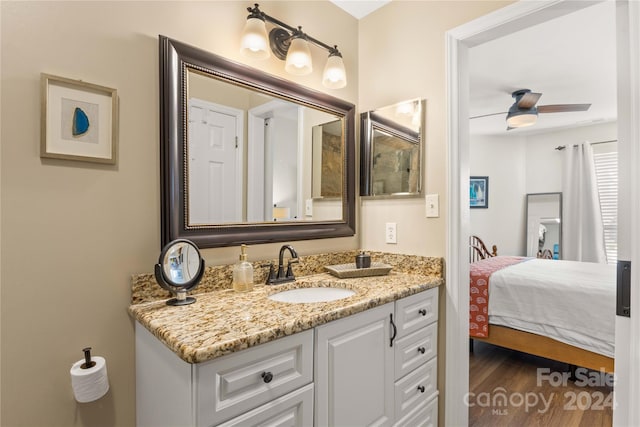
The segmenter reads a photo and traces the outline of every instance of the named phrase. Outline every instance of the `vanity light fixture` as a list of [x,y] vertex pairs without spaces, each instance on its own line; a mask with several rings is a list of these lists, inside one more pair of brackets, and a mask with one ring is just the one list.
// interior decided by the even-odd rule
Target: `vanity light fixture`
[[[288,73],[295,75],[306,75],[311,73],[313,69],[309,43],[313,44],[325,50],[329,53],[328,59],[324,69],[322,82],[325,87],[333,89],[338,89],[346,86],[346,73],[342,57],[336,45],[332,47],[304,33],[301,26],[294,28],[277,19],[270,16],[261,11],[257,2],[253,8],[247,7],[249,13],[241,39],[241,51],[245,56],[262,59],[270,57],[269,49],[279,59],[286,60],[285,69]],[[275,26],[267,36],[266,21]]]
[[306,75],[312,73],[312,65],[311,54],[306,37],[299,26],[299,28],[290,39],[290,42],[286,56],[285,69],[288,73],[295,75]]
[[412,116],[415,112],[416,105],[416,101],[407,101],[409,102],[404,102],[397,104],[396,109],[396,115],[401,116]]

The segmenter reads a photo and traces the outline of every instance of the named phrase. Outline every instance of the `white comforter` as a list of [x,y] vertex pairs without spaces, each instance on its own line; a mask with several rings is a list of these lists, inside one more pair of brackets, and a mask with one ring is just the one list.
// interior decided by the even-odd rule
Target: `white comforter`
[[489,322],[550,337],[560,341],[610,357],[614,356],[616,296],[616,266],[612,265],[559,260],[531,259],[495,272],[491,275],[489,285]]

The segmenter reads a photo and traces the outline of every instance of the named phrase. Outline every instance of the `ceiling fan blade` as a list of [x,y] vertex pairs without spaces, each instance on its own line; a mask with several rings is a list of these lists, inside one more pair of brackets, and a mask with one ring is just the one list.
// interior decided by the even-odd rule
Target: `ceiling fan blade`
[[470,117],[470,119],[482,118],[487,117],[498,115],[504,115],[508,113],[506,112],[499,112],[497,113],[493,113],[481,115]]
[[538,113],[550,113],[569,112],[586,111],[590,108],[591,104],[558,104],[554,105],[548,105],[538,106]]
[[542,95],[541,93],[526,92],[528,93],[524,93],[517,103],[517,107],[520,109],[527,110],[535,106],[538,101]]

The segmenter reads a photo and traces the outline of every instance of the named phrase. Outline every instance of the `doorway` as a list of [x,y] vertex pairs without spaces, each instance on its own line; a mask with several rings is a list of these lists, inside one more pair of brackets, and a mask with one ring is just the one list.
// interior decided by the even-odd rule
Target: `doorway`
[[[551,1],[547,2],[521,2],[511,5],[447,33],[449,121],[449,186],[448,209],[450,213],[447,234],[447,295],[445,304],[447,324],[446,351],[447,355],[445,401],[445,420],[448,425],[468,425],[468,413],[463,408],[465,395],[468,391],[468,342],[466,338],[468,330],[468,288],[467,237],[470,232],[467,182],[470,170],[469,165],[468,49],[484,42],[574,11],[593,4],[584,2]],[[618,73],[618,134],[620,145],[620,174],[627,184],[620,187],[621,212],[625,203],[630,208],[620,217],[619,252],[622,259],[638,260],[638,250],[631,246],[631,240],[640,241],[639,232],[629,219],[638,211],[637,202],[638,174],[629,166],[639,160],[638,139],[640,125],[632,121],[634,112],[637,118],[640,95],[638,91],[638,48],[637,43],[640,24],[640,6],[632,2],[617,2],[618,50]],[[640,412],[630,404],[639,396],[634,384],[640,383],[639,352],[637,339],[640,323],[638,317],[624,318],[617,317],[616,322],[616,369],[618,373],[616,387],[616,409],[614,413],[614,425],[639,424]],[[632,303],[640,303],[640,297],[636,294]],[[637,285],[637,278],[632,277],[633,285]]]

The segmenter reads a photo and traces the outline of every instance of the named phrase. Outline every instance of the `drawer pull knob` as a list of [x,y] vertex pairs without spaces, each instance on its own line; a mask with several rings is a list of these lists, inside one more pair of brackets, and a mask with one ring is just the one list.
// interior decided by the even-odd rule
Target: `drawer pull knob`
[[425,387],[421,385],[416,388],[422,393],[426,392],[425,391]]
[[427,312],[426,309],[420,309],[419,312],[419,314],[423,315],[421,316],[426,316]]
[[270,372],[264,372],[260,375],[263,379],[264,383],[269,383],[271,382],[273,378],[273,374]]
[[426,352],[426,349],[423,347],[419,347],[418,349],[418,353],[419,351],[422,355],[423,354]]

